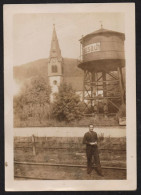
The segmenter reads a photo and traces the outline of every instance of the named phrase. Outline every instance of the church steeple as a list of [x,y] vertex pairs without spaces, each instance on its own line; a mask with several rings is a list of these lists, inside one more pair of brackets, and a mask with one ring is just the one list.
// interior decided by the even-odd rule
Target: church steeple
[[62,58],[61,55],[61,50],[60,49],[58,40],[55,28],[55,24],[53,24],[53,31],[51,44],[50,53],[50,58],[56,58],[61,59]]
[[48,63],[48,75],[49,83],[51,87],[51,92],[52,90],[51,94],[50,99],[51,97],[51,101],[54,101],[54,96],[55,98],[54,94],[57,93],[58,93],[58,88],[63,81],[63,59],[61,55],[61,51],[59,46],[58,39],[56,34],[55,25],[53,27],[53,31],[51,43],[50,53]]

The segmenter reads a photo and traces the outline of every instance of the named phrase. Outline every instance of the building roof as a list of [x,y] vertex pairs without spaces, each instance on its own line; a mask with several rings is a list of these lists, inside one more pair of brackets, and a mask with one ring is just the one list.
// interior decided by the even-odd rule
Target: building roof
[[50,58],[54,57],[58,57],[56,58],[61,59],[62,58],[61,55],[61,50],[60,49],[58,40],[55,28],[55,26],[54,24],[53,30],[51,43],[50,54]]
[[125,34],[123,33],[111,30],[101,28],[101,29],[95,31],[86,35],[87,36],[83,36],[80,40],[81,41],[86,38],[93,35],[96,35],[101,34],[99,35],[104,34],[115,34],[121,36],[123,36],[121,37],[125,39]]

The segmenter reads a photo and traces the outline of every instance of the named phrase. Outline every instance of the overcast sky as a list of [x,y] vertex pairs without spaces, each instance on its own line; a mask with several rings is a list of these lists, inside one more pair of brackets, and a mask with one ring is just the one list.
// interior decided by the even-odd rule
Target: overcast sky
[[103,28],[111,30],[119,31],[124,33],[124,14],[120,13],[91,13],[85,14],[87,13],[77,14],[60,14],[54,13],[56,14],[50,14],[18,14],[14,15],[13,20],[13,39],[14,51],[13,55],[14,59],[14,65],[19,65],[39,59],[48,58],[49,54],[52,34],[53,28],[53,23],[55,23],[57,36],[62,54],[62,57],[75,58],[79,59],[80,51],[80,45],[79,40],[82,36],[90,33],[101,28],[100,25],[101,20],[103,24]]

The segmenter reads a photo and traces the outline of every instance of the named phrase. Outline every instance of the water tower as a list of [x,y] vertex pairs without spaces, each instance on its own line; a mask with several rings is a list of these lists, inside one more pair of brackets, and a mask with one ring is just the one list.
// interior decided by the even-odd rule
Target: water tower
[[101,26],[101,29],[86,35],[80,39],[80,44],[81,60],[78,66],[80,68],[84,71],[83,95],[83,101],[85,102],[90,113],[98,113],[96,114],[105,113],[105,114],[112,113],[116,113],[119,109],[120,105],[125,103],[125,89],[122,70],[125,65],[124,43],[125,37],[124,33],[103,29]]

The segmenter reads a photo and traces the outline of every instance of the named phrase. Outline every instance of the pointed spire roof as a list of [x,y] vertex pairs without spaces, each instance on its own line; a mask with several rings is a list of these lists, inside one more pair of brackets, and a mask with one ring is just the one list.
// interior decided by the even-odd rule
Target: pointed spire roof
[[57,59],[63,58],[61,56],[61,52],[58,41],[56,32],[55,28],[55,24],[53,24],[53,31],[51,44],[50,53],[50,58],[55,57],[59,58]]

